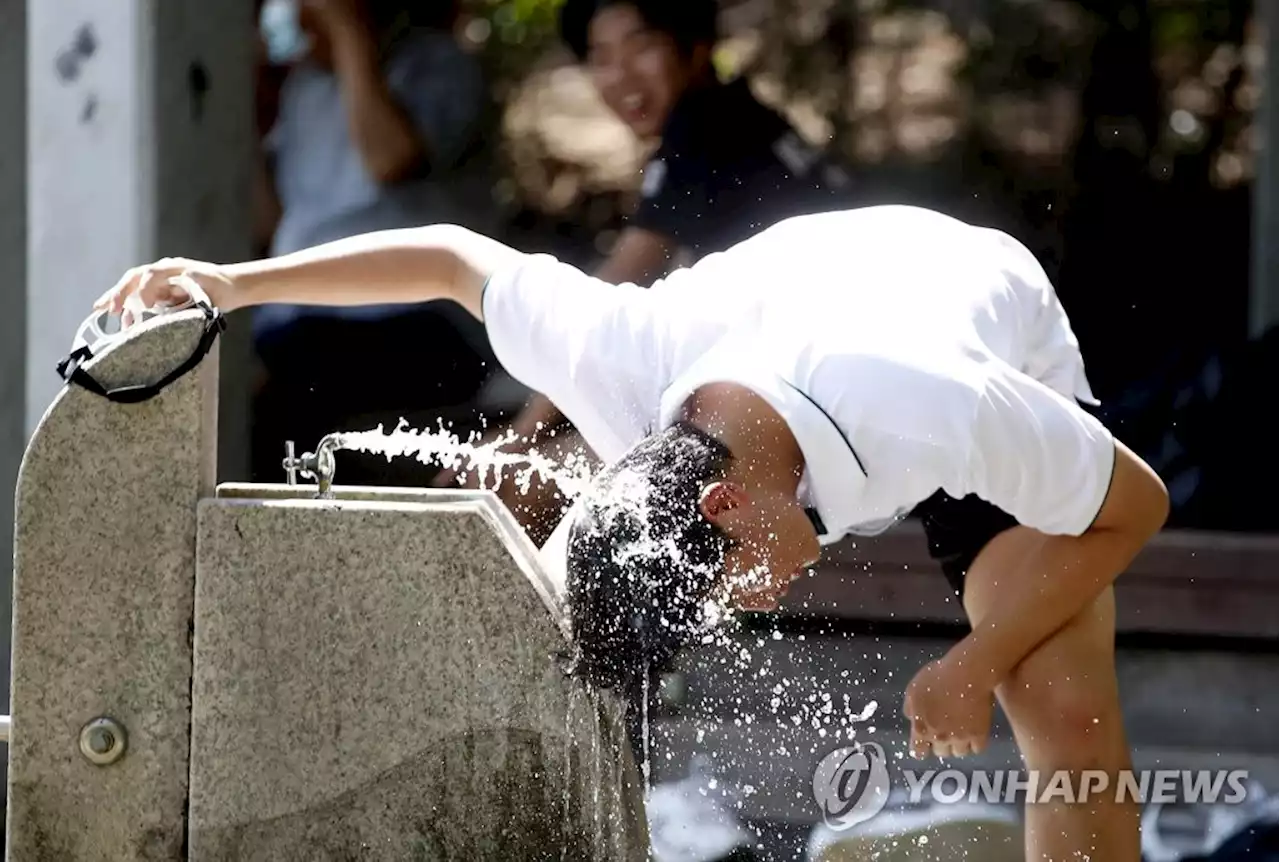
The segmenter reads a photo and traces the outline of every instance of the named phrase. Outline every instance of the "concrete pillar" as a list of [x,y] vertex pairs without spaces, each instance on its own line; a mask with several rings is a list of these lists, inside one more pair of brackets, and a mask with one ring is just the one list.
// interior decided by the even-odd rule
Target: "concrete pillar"
[[1255,338],[1278,321],[1280,301],[1277,265],[1278,206],[1277,195],[1278,181],[1277,162],[1280,157],[1280,142],[1277,135],[1277,76],[1280,57],[1277,46],[1280,17],[1277,2],[1264,2],[1259,7],[1263,20],[1266,58],[1265,62],[1263,93],[1257,118],[1261,139],[1258,168],[1254,189],[1255,200],[1253,249],[1254,261],[1249,320],[1250,335]]
[[[95,0],[46,0],[29,4],[28,94],[30,107],[28,310],[26,324],[26,434],[31,432],[62,385],[54,370],[94,299],[129,267],[165,255],[224,260],[242,259],[250,252],[249,215],[251,181],[253,9],[250,0],[215,4],[201,0],[119,0],[105,5]],[[228,394],[244,391],[247,344],[236,325],[223,348]],[[244,452],[247,429],[243,399],[229,398],[223,409],[227,455]],[[247,470],[228,461],[223,475],[233,479]]]

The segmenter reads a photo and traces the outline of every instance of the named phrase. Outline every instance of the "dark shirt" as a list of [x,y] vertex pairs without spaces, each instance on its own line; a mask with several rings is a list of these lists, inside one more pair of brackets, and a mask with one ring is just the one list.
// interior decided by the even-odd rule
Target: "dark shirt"
[[723,250],[788,217],[851,206],[849,174],[812,147],[778,114],[755,99],[744,79],[690,91],[678,102],[666,124],[661,145],[644,170],[641,204],[629,224],[668,238],[698,256]]

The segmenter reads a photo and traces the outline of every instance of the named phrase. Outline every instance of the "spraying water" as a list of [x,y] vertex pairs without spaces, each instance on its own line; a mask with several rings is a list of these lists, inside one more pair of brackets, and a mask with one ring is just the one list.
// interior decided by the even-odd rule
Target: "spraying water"
[[382,425],[370,431],[341,433],[337,439],[337,449],[383,455],[389,460],[395,457],[410,457],[421,463],[456,469],[463,479],[471,469],[477,473],[482,488],[492,490],[501,482],[504,472],[513,467],[516,486],[522,494],[527,492],[535,476],[555,483],[566,497],[574,499],[586,490],[593,477],[588,458],[575,452],[562,465],[538,453],[537,448],[524,452],[502,451],[504,447],[520,439],[512,432],[482,444],[480,432],[474,432],[465,440],[442,426],[434,430],[414,430],[402,418],[394,429],[385,432]]

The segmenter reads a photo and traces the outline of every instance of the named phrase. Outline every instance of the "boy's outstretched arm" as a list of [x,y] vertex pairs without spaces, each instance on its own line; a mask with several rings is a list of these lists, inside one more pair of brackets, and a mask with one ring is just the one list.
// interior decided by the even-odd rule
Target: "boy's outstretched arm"
[[216,306],[225,311],[265,304],[341,306],[414,303],[443,299],[456,301],[478,318],[483,318],[480,301],[484,283],[494,272],[518,263],[525,255],[496,241],[455,225],[434,226],[377,232],[344,239],[279,257],[223,266],[184,259],[167,259],[132,269],[96,302],[94,307],[117,313],[126,312],[126,300],[136,295],[144,307],[186,301],[192,284],[205,292]]

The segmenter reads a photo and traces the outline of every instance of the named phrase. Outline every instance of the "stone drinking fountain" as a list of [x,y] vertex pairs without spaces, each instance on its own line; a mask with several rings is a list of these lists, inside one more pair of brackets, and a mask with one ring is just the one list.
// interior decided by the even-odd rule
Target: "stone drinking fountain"
[[[330,449],[288,458],[288,485],[215,484],[217,360],[215,316],[194,308],[157,317],[118,337],[83,365],[49,408],[27,447],[17,487],[7,858],[13,861],[121,860],[641,860],[649,856],[641,784],[625,735],[622,704],[566,676],[561,658],[568,644],[562,606],[563,576],[542,561],[507,510],[488,492],[345,487],[334,484]],[[205,354],[157,394],[141,389]]]

